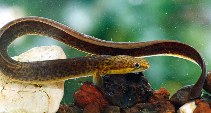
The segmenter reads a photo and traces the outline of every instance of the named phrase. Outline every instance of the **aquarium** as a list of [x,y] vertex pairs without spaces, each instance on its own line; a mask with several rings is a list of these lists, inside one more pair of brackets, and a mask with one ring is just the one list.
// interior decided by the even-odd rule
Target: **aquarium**
[[[188,113],[187,109],[195,112],[204,111],[211,112],[209,96],[210,88],[209,77],[204,81],[210,69],[209,62],[211,62],[210,52],[211,46],[210,36],[211,24],[211,2],[208,0],[197,1],[187,0],[120,0],[103,0],[99,1],[95,0],[39,0],[35,1],[23,0],[0,0],[0,67],[1,71],[0,84],[1,91],[0,98],[0,112],[67,112],[106,113],[113,112],[117,113],[146,112],[181,112]],[[208,108],[202,109],[201,105]],[[202,89],[204,83],[204,89]]]

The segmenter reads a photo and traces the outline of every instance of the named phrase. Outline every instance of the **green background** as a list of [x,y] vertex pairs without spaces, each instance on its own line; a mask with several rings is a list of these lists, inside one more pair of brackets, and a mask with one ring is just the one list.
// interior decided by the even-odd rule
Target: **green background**
[[[177,40],[183,42],[192,46],[200,52],[205,59],[209,70],[209,63],[211,60],[210,54],[211,44],[211,25],[211,0],[0,0],[0,24],[7,24],[2,21],[3,19],[9,21],[7,17],[10,10],[14,10],[16,14],[13,14],[14,18],[29,16],[39,16],[52,19],[71,27],[83,33],[105,40],[117,42],[132,42],[158,40]],[[172,94],[182,86],[195,83],[201,72],[198,66],[189,61],[173,57],[160,56],[162,57],[155,57],[147,58],[151,64],[150,69],[144,72],[145,75],[154,89],[158,89],[161,87],[166,87]],[[85,54],[60,43],[57,41],[47,37],[44,38],[40,36],[29,36],[25,37],[21,37],[12,44],[9,49],[9,54],[12,56],[18,55],[28,50],[33,47],[48,45],[57,45],[62,47],[69,58],[84,56]],[[69,103],[73,100],[72,95],[84,81],[92,81],[91,77],[87,78],[84,78],[68,80],[65,85],[65,97],[62,102]],[[17,16],[14,16],[18,14],[18,11],[22,13]]]

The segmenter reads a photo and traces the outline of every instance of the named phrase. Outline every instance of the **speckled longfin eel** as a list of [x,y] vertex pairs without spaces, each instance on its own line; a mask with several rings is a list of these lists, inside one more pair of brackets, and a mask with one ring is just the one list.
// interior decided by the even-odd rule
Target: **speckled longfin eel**
[[[6,61],[12,65],[13,61],[7,54],[7,49],[10,44],[18,37],[28,34],[32,34],[48,36],[53,38],[70,46],[82,51],[93,54],[100,55],[128,55],[138,57],[142,56],[147,57],[155,55],[168,55],[182,58],[187,59],[196,63],[200,66],[202,71],[200,77],[194,86],[191,91],[190,98],[192,99],[200,97],[201,92],[206,76],[206,66],[204,61],[199,52],[192,47],[186,44],[176,41],[164,40],[160,40],[144,42],[114,42],[101,40],[81,33],[74,30],[66,26],[52,20],[39,17],[28,17],[26,18],[21,18],[13,21],[4,26],[0,31],[0,49],[1,57]],[[57,69],[57,70],[61,70],[60,69],[59,65]],[[57,60],[54,60],[49,62],[54,62]],[[48,65],[51,66],[53,65]]]

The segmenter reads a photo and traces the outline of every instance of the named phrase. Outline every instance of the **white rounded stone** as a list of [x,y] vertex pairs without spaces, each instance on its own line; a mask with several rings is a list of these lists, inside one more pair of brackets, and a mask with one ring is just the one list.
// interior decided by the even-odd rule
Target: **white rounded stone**
[[[41,85],[40,86],[36,85],[11,81],[7,78],[6,79],[1,71],[0,73],[0,112],[13,113],[55,113],[58,109],[64,93],[64,82],[60,82],[56,83]],[[24,62],[41,61],[46,60],[63,59],[67,58],[64,52],[60,47],[56,46],[43,46],[41,47],[36,47],[18,56],[13,57],[13,59]]]
[[193,113],[193,112],[196,108],[195,101],[193,101],[188,103],[187,103],[180,107],[178,111],[178,113]]

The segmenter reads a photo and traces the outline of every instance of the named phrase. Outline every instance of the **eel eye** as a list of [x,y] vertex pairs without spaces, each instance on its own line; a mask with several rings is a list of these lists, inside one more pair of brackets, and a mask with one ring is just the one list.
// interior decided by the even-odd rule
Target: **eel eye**
[[140,68],[140,64],[139,63],[135,63],[134,66],[136,68]]

